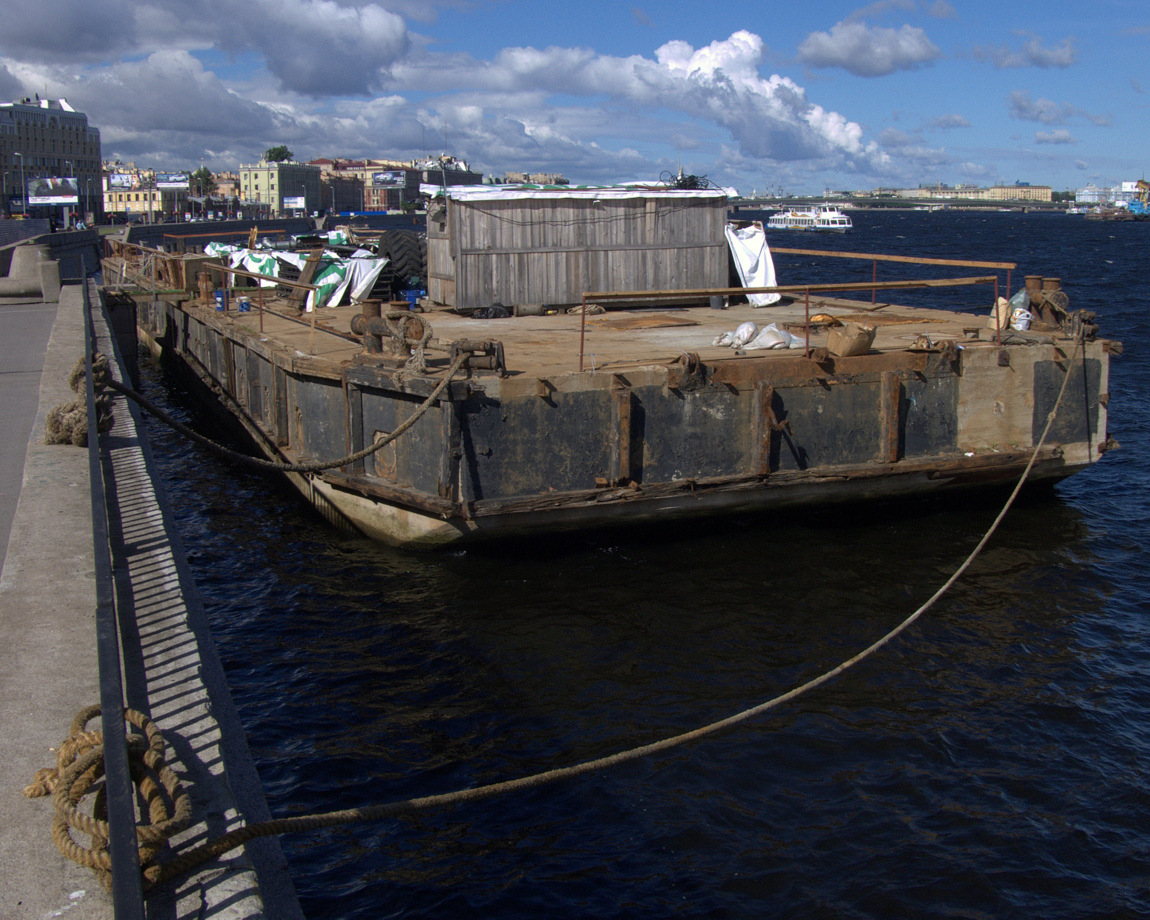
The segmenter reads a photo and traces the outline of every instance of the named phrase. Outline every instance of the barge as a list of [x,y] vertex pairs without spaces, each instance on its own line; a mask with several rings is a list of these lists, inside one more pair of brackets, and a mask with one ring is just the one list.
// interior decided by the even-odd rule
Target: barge
[[[446,241],[439,255],[429,238],[428,266],[438,265],[440,301],[424,296],[416,313],[404,302],[367,301],[303,312],[301,296],[290,288],[236,286],[267,281],[198,255],[146,251],[110,240],[103,276],[133,285],[139,337],[154,353],[178,361],[243,428],[266,457],[286,463],[338,461],[381,443],[379,450],[331,469],[283,474],[326,518],[393,545],[431,548],[486,538],[961,491],[1015,482],[1030,460],[1069,374],[1062,403],[1030,474],[1032,480],[1058,480],[1091,465],[1115,444],[1107,436],[1109,359],[1121,346],[1095,337],[1087,319],[1067,312],[1065,292],[1027,277],[1036,324],[1020,332],[988,319],[1006,263],[918,261],[983,269],[981,275],[901,282],[775,286],[778,302],[756,307],[712,267],[704,285],[651,291],[611,287],[534,229],[535,252],[517,251],[491,236],[465,253],[449,198],[429,213],[429,235]],[[492,304],[502,273],[480,257],[523,265],[506,283],[520,286],[533,258],[569,267],[574,286],[564,295],[549,274],[550,302],[523,289],[520,302]],[[464,290],[447,269],[452,253],[485,275],[487,307],[440,302]],[[908,303],[919,288],[967,285],[972,313],[933,309]],[[747,323],[779,332],[773,349],[721,344]],[[651,247],[683,245],[657,233],[629,244],[653,265],[661,262]],[[678,264],[711,264],[723,226],[707,230],[698,259]],[[629,216],[614,215],[615,230],[633,218],[657,230],[649,197]],[[244,293],[251,310],[216,303],[215,289]],[[570,242],[590,263],[611,261],[584,238]],[[899,300],[877,302],[874,290]],[[387,441],[413,415],[415,423]]]

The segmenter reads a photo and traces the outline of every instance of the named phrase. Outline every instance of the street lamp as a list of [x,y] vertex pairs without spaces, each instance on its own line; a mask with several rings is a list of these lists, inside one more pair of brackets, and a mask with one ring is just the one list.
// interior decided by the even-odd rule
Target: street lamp
[[21,152],[14,152],[14,156],[20,157],[20,179],[22,191],[22,202],[23,200],[22,212],[23,216],[27,217],[27,189],[24,177],[24,154]]
[[[64,205],[63,210],[65,225],[65,230],[70,229],[71,218],[69,206]],[[72,161],[65,159],[66,172],[66,176],[70,178],[72,171]]]

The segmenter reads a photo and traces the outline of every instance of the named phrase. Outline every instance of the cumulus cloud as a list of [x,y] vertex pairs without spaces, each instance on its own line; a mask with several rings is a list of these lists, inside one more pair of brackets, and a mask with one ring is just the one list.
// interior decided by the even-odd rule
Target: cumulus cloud
[[270,110],[229,90],[193,56],[183,51],[153,53],[143,61],[117,64],[77,86],[71,95],[76,99],[102,111],[104,124],[144,124],[149,129],[224,134],[247,132],[259,133],[274,129],[277,116]]
[[[378,3],[355,0],[131,0],[8,0],[0,40],[0,53],[19,60],[74,64],[141,57],[160,50],[220,50],[234,56],[251,51],[259,55],[284,89],[314,97],[353,93],[364,95],[379,88],[385,69],[409,51],[410,41],[402,15]],[[427,16],[436,5],[412,2],[406,4]],[[403,6],[403,0],[388,0],[390,6]]]
[[138,45],[135,10],[130,0],[103,0],[99,3],[81,3],[74,0],[6,0],[3,27],[0,31],[0,53],[19,59],[34,57],[42,62],[95,60],[132,52]]
[[897,148],[910,146],[911,144],[916,143],[916,139],[911,135],[897,129],[891,128],[886,128],[880,134],[880,141],[885,148]]
[[1035,135],[1035,143],[1040,144],[1072,144],[1076,142],[1068,130],[1063,128],[1048,132],[1038,131]]
[[15,99],[26,94],[22,83],[16,76],[11,73],[5,65],[0,65],[0,100],[6,100]]
[[1099,126],[1105,126],[1111,124],[1111,116],[1093,114],[1067,103],[1057,103],[1045,98],[1032,100],[1029,94],[1023,91],[1012,91],[1010,98],[1010,115],[1015,119],[1040,122],[1049,125],[1063,124],[1073,118],[1081,118]]
[[657,49],[653,60],[642,56],[612,57],[577,48],[507,48],[488,63],[464,57],[409,61],[392,69],[390,86],[401,90],[469,86],[469,90],[455,92],[486,108],[504,107],[519,94],[527,94],[528,105],[510,107],[528,124],[535,123],[551,108],[544,103],[551,93],[604,101],[595,111],[612,129],[638,135],[653,115],[636,116],[635,112],[667,111],[725,129],[748,156],[781,161],[829,159],[852,166],[871,165],[883,158],[876,145],[864,143],[862,126],[810,101],[801,85],[778,75],[763,77],[759,71],[765,52],[761,37],[743,30],[699,49],[683,41],[670,41]]
[[[973,52],[976,60],[989,62],[998,68],[1018,68],[1031,66],[1042,68],[1065,68],[1074,64],[1077,56],[1074,39],[1070,38],[1065,39],[1055,47],[1049,48],[1044,46],[1040,37],[1029,35],[1023,46],[1017,50],[999,46],[976,47]],[[1029,33],[1016,33],[1023,36]]]
[[946,0],[938,0],[928,3],[923,0],[874,0],[876,1],[857,10],[845,18],[845,22],[858,21],[875,17],[892,12],[900,12],[911,13],[921,10],[927,15],[936,18],[954,18],[956,14],[952,5]]
[[220,21],[228,24],[221,32],[220,46],[229,51],[255,50],[264,57],[267,68],[286,89],[312,97],[367,93],[380,88],[388,67],[405,55],[410,46],[404,18],[372,2],[359,7],[344,6],[334,0],[255,0],[235,5]]
[[[463,53],[436,53],[431,41],[408,32],[398,4],[417,5],[417,0],[127,0],[82,1],[99,10],[102,20],[90,26],[106,44],[88,60],[82,42],[74,49],[59,49],[46,22],[65,21],[76,0],[42,0],[37,30],[23,25],[0,33],[0,93],[15,98],[32,88],[67,98],[101,130],[106,155],[176,169],[215,155],[214,168],[252,161],[265,147],[284,142],[303,158],[320,155],[413,157],[445,148],[489,173],[517,167],[562,172],[588,182],[647,177],[676,166],[681,151],[699,150],[698,175],[730,163],[772,175],[792,166],[813,176],[826,171],[885,176],[892,168],[891,158],[855,121],[816,103],[795,80],[761,71],[767,54],[762,38],[746,30],[698,47],[684,41],[670,41],[646,55],[614,56],[579,47],[505,48],[484,61]],[[459,0],[430,0],[425,15]],[[56,47],[60,60],[38,52],[39,47]]]
[[868,26],[858,21],[838,22],[829,32],[815,32],[808,36],[798,47],[798,60],[815,67],[840,67],[858,76],[870,77],[883,76],[901,70],[908,70],[923,66],[939,58],[942,53],[929,39],[922,29],[908,25],[895,29]]
[[927,14],[935,18],[944,19],[951,19],[956,18],[957,14],[953,6],[946,0],[936,0],[927,7]]
[[946,130],[958,128],[966,128],[971,126],[969,120],[963,116],[956,114],[948,114],[939,117],[930,122],[927,127],[931,129],[942,130]]

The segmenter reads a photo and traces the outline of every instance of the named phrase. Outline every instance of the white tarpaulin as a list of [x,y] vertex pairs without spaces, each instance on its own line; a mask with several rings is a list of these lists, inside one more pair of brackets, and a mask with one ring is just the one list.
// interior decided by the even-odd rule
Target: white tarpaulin
[[[319,306],[336,306],[343,302],[349,289],[353,303],[368,296],[381,272],[388,262],[387,258],[375,258],[366,250],[357,250],[353,256],[345,259],[331,252],[324,252],[311,282],[318,287],[318,291],[309,291],[305,309],[309,312],[315,308],[318,299]],[[226,258],[232,268],[238,268],[274,278],[280,277],[280,263],[288,263],[302,273],[307,256],[298,252],[249,249],[213,243],[205,247],[205,253],[220,258]],[[269,287],[275,285],[276,281],[260,279],[260,286]]]
[[[728,223],[725,230],[727,241],[743,286],[748,288],[773,287],[777,284],[773,260],[767,243],[763,225],[759,222],[751,222],[743,227]],[[748,301],[757,306],[767,306],[778,302],[782,298],[779,293],[747,294]]]

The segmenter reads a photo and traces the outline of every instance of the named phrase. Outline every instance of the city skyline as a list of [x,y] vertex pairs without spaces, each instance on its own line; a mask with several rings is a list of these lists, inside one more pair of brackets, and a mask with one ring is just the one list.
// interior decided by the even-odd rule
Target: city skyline
[[411,159],[447,151],[489,176],[511,170],[562,174],[576,184],[651,179],[682,169],[722,186],[798,193],[935,184],[1044,184],[1058,190],[1143,178],[1150,142],[1145,57],[1150,47],[1150,14],[1130,3],[1013,5],[1008,9],[958,0],[883,0],[867,5],[836,3],[768,9],[738,0],[719,9],[688,2],[670,9],[600,4],[546,11],[520,2],[295,0],[284,3],[150,0],[89,5],[63,0],[35,4],[17,0],[0,43],[0,98],[63,97],[101,130],[103,156],[165,169],[203,163],[216,172],[254,162],[266,148],[285,143],[301,161],[323,156]]

